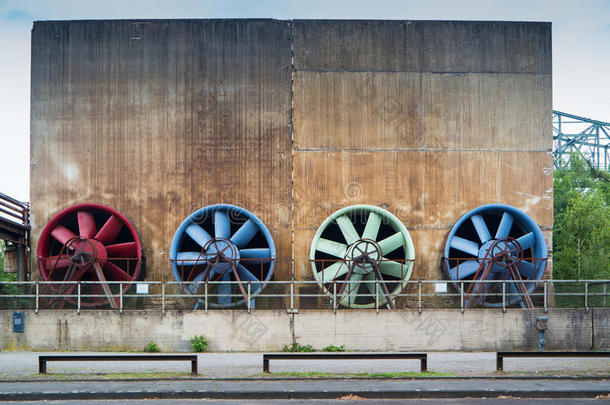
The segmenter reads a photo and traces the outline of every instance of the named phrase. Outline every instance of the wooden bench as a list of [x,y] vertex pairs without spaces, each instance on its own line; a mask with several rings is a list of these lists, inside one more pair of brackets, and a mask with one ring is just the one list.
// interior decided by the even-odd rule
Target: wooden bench
[[47,362],[70,361],[152,361],[191,361],[191,375],[198,375],[198,360],[197,355],[150,355],[140,354],[138,355],[39,355],[39,374],[47,374]]
[[427,372],[427,353],[263,353],[263,372],[269,372],[269,362],[271,359],[278,360],[340,360],[355,359],[359,360],[378,359],[416,359],[420,360],[420,364],[421,372]]
[[530,358],[553,357],[565,357],[569,358],[588,357],[610,357],[610,351],[601,352],[583,351],[578,352],[570,351],[550,351],[546,352],[497,352],[496,361],[496,371],[503,371],[503,359],[507,357],[522,358]]

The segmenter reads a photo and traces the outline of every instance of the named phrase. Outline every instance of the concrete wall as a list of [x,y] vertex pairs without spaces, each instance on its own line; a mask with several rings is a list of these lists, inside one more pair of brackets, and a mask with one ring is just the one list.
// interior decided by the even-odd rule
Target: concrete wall
[[[265,20],[159,20],[155,21],[79,21],[35,22],[32,32],[31,165],[32,246],[36,249],[38,236],[50,218],[60,210],[76,203],[91,202],[106,204],[120,211],[132,221],[141,238],[147,265],[147,280],[173,280],[169,263],[168,250],[175,230],[184,219],[198,208],[217,203],[229,203],[243,206],[260,216],[272,233],[278,252],[277,274],[282,279],[290,279],[291,267],[291,98],[291,36],[288,22]],[[286,215],[270,215],[268,207],[281,208]]]
[[523,209],[538,223],[549,239],[553,221],[552,187],[551,58],[551,26],[547,23],[420,21],[318,21],[294,21],[295,62],[294,91],[294,243],[295,277],[302,280],[311,277],[309,249],[314,233],[321,222],[335,210],[353,204],[371,204],[387,208],[407,226],[414,242],[416,260],[411,279],[443,279],[440,267],[442,246],[449,229],[463,214],[483,204],[506,203]]
[[58,210],[79,202],[97,202],[113,206],[132,220],[141,237],[147,258],[148,280],[172,280],[167,252],[174,232],[182,220],[198,207],[216,203],[234,203],[256,213],[271,230],[279,252],[275,278],[281,280],[312,278],[308,255],[313,234],[325,217],[346,205],[367,203],[387,208],[406,224],[414,240],[417,258],[412,278],[440,279],[441,246],[449,228],[466,212],[484,203],[507,203],[527,211],[550,238],[552,223],[551,25],[547,23],[420,21],[137,20],[129,21],[36,21],[32,31],[31,166],[32,244],[36,249],[38,233]]
[[462,314],[459,310],[426,309],[420,314],[414,310],[382,311],[378,314],[368,310],[339,311],[335,314],[329,311],[309,310],[294,314],[278,311],[254,311],[250,314],[244,311],[169,311],[165,313],[148,311],[127,311],[122,314],[115,311],[84,311],[79,314],[73,311],[26,311],[24,317],[25,333],[12,333],[12,311],[0,311],[0,350],[141,350],[152,339],[164,351],[190,351],[188,339],[201,333],[210,339],[210,351],[266,351],[281,350],[282,346],[294,342],[319,348],[332,344],[345,346],[347,350],[373,350],[378,351],[401,350],[433,351],[440,350],[492,351],[501,350],[535,350],[537,344],[536,317],[548,315],[547,348],[557,350],[610,350],[609,309],[552,309],[546,314],[541,310],[509,310],[505,313],[495,309],[468,310]]

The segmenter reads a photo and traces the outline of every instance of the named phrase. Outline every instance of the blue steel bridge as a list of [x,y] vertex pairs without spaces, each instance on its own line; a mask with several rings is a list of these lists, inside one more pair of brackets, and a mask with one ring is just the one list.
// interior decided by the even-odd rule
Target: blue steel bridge
[[553,128],[553,148],[554,166],[557,168],[564,166],[568,160],[569,156],[572,152],[577,152],[590,162],[592,166],[598,169],[608,171],[610,170],[610,123],[596,120],[554,110],[552,111]]

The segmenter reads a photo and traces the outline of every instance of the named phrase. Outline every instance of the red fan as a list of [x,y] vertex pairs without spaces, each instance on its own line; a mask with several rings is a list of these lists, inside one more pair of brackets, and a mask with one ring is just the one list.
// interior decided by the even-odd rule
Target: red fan
[[[63,210],[53,217],[43,230],[39,239],[37,254],[39,268],[42,278],[46,281],[91,281],[99,283],[81,283],[81,306],[100,306],[108,303],[113,309],[118,307],[116,294],[111,285],[104,283],[111,281],[123,281],[123,292],[128,288],[130,283],[138,278],[141,272],[142,250],[141,243],[133,225],[121,214],[112,208],[98,204],[78,204]],[[76,284],[58,283],[51,286],[58,296],[75,295]],[[66,297],[61,306],[68,302],[75,303],[74,297]],[[48,305],[53,305],[54,299]]]

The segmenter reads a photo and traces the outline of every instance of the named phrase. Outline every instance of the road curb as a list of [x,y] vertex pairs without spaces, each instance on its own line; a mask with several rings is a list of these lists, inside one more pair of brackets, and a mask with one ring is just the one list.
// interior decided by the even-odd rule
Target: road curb
[[454,390],[441,391],[437,390],[424,391],[420,390],[388,391],[355,390],[345,391],[336,390],[330,391],[246,391],[126,391],[104,392],[22,392],[0,393],[0,401],[21,401],[28,400],[32,401],[51,400],[91,400],[95,399],[112,400],[176,399],[222,399],[226,400],[297,399],[334,399],[346,395],[356,395],[369,399],[403,399],[494,398],[505,396],[525,399],[586,398],[594,398],[600,395],[607,395],[609,391],[591,390],[570,391],[546,390],[515,391],[511,390],[472,390],[468,391]]

